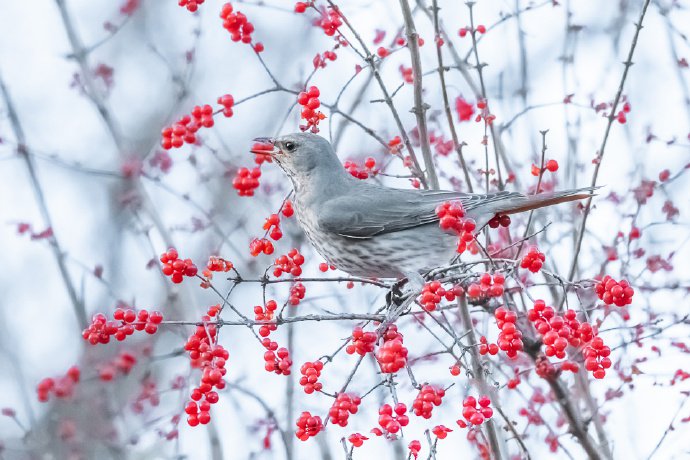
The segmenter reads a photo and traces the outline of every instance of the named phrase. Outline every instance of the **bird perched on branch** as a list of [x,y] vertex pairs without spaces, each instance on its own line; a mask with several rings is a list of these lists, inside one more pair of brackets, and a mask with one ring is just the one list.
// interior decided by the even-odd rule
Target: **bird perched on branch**
[[258,154],[270,155],[290,179],[294,190],[294,207],[299,223],[313,246],[329,263],[353,276],[377,278],[419,279],[421,272],[448,264],[456,253],[457,236],[440,228],[436,207],[445,202],[461,202],[467,217],[474,219],[478,230],[495,216],[511,214],[590,197],[594,188],[583,188],[528,196],[513,192],[501,192],[489,194],[471,194],[452,191],[401,189],[390,188],[356,179],[346,171],[327,140],[312,133],[295,133],[276,138],[257,138],[251,152]]

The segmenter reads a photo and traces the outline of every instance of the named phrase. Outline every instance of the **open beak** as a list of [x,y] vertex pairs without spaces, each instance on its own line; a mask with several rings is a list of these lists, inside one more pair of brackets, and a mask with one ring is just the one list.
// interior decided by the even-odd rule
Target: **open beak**
[[275,145],[274,139],[265,137],[253,139],[253,144],[250,150],[253,153],[259,155],[272,155],[278,153],[278,149]]

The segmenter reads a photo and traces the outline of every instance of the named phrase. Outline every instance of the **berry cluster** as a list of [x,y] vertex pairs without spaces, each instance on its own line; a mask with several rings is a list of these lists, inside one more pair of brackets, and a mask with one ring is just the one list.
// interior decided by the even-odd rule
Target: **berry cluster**
[[453,430],[443,425],[437,425],[431,430],[434,435],[439,439],[444,439],[446,438],[448,433],[453,431]]
[[443,135],[438,136],[430,135],[430,142],[434,145],[435,151],[438,155],[444,156],[448,156],[453,150],[455,146],[453,139],[445,140]]
[[271,163],[272,161],[271,153],[275,148],[274,144],[270,142],[256,142],[251,145],[250,152],[254,154],[255,163],[259,165],[263,164],[265,162]]
[[148,334],[154,334],[157,330],[159,325],[162,321],[163,317],[161,313],[157,311],[149,312],[144,309],[137,312],[132,309],[117,308],[113,315],[113,321],[108,321],[107,317],[100,313],[93,315],[92,322],[87,328],[82,331],[82,337],[93,345],[109,343],[111,336],[114,336],[116,340],[121,341],[135,332],[145,330]]
[[495,315],[497,325],[501,331],[498,336],[497,344],[500,349],[506,352],[507,356],[512,359],[516,358],[518,352],[523,350],[522,332],[516,327],[517,314],[513,311],[507,310],[502,307],[496,308]]
[[[273,320],[275,312],[277,309],[277,304],[274,300],[270,300],[266,302],[266,307],[256,306],[254,307],[255,321],[269,321]],[[259,335],[262,337],[267,337],[273,331],[277,329],[277,324],[262,324],[259,329]]]
[[535,373],[540,377],[547,380],[552,380],[558,376],[558,371],[556,367],[552,364],[546,356],[541,355],[536,358],[535,363]]
[[263,229],[267,231],[270,238],[276,241],[280,240],[283,235],[282,231],[280,227],[280,218],[278,214],[271,214],[265,221],[263,225]]
[[536,300],[533,308],[528,311],[527,317],[534,325],[536,329],[542,336],[542,340],[545,345],[545,354],[550,357],[555,356],[560,359],[565,358],[565,350],[568,345],[577,347],[592,340],[594,336],[595,332],[589,323],[580,323],[576,318],[576,312],[573,310],[567,310],[563,316],[557,315],[552,307],[546,306],[544,300]]
[[433,408],[435,406],[440,406],[442,399],[445,395],[445,389],[427,384],[424,384],[412,404],[412,409],[415,415],[428,419],[431,417]]
[[255,238],[250,242],[250,251],[251,255],[255,257],[262,253],[268,255],[272,254],[274,251],[274,247],[272,243],[268,239],[264,238],[261,239]]
[[634,226],[633,226],[630,231],[628,236],[629,240],[633,240],[638,239],[641,237],[641,232],[639,228]]
[[190,396],[190,400],[184,409],[188,416],[187,421],[189,425],[193,427],[199,424],[207,424],[210,420],[210,406],[218,402],[219,397],[214,388],[221,390],[226,387],[223,378],[227,371],[225,367],[229,354],[221,345],[217,344],[217,328],[215,324],[209,323],[219,310],[216,305],[208,309],[208,313],[202,317],[202,325],[197,326],[194,333],[190,336],[185,344],[184,349],[188,352],[192,366],[202,369],[202,375],[199,386],[193,389]]
[[292,361],[289,355],[289,351],[283,347],[278,348],[278,344],[265,337],[262,342],[262,343],[267,350],[264,354],[265,370],[269,372],[274,372],[279,375],[289,375],[291,372]]
[[399,153],[399,152],[402,148],[402,141],[400,137],[401,136],[396,136],[388,142],[388,146],[390,153],[395,154]]
[[179,0],[178,5],[182,7],[186,7],[189,12],[196,12],[198,8],[199,5],[203,4],[205,0]]
[[423,309],[427,311],[434,311],[443,298],[450,302],[455,300],[456,296],[462,294],[462,289],[459,285],[449,290],[445,290],[439,280],[424,284],[419,300]]
[[599,379],[604,378],[607,369],[611,367],[611,361],[609,357],[611,351],[609,347],[605,345],[602,339],[598,336],[593,338],[590,344],[584,348],[584,355],[585,359],[584,363],[585,369],[591,372],[594,378]]
[[318,416],[312,416],[310,412],[304,411],[300,416],[296,423],[297,427],[296,434],[297,438],[305,442],[310,437],[316,436],[323,428],[323,424],[321,418]]
[[502,274],[498,273],[492,275],[488,273],[485,273],[480,277],[479,284],[475,283],[470,284],[467,289],[467,295],[472,298],[482,298],[499,297],[503,295],[505,278]]
[[292,217],[294,214],[294,210],[293,206],[292,201],[288,200],[287,199],[281,209],[282,214],[286,217]]
[[330,270],[334,270],[336,269],[335,265],[330,265],[327,263],[321,262],[318,267],[320,271],[324,273],[328,271],[330,268]]
[[[163,174],[169,173],[172,167],[173,163],[172,158],[167,151],[156,151],[150,159],[148,163],[151,167],[159,169]],[[138,172],[141,173],[141,171]]]
[[623,105],[622,110],[620,110],[616,116],[617,121],[622,124],[626,123],[627,119],[626,117],[626,113],[629,113],[631,109],[630,103],[626,101]]
[[343,165],[346,170],[354,177],[363,180],[376,175],[379,171],[376,167],[376,162],[374,158],[370,157],[365,159],[363,168],[360,168],[355,162],[348,160]]
[[421,450],[421,442],[418,440],[412,440],[408,445],[409,452],[408,457],[414,458],[416,460],[418,459],[418,456]]
[[301,376],[299,382],[303,387],[305,394],[311,394],[315,391],[320,391],[322,388],[322,384],[317,381],[323,368],[323,362],[316,360],[318,361],[304,363],[300,368]]
[[383,373],[394,373],[406,366],[407,360],[408,350],[403,344],[403,336],[397,330],[397,326],[391,323],[382,336],[384,343],[379,348],[376,353],[376,358]]
[[336,8],[329,7],[325,13],[322,13],[322,17],[318,24],[322,29],[327,36],[334,36],[338,29],[342,24],[342,19],[339,12]]
[[439,223],[441,229],[454,232],[458,235],[459,239],[457,250],[458,253],[462,253],[467,249],[467,244],[474,239],[473,231],[476,229],[476,223],[470,218],[464,219],[465,213],[461,203],[457,202],[445,202],[437,207],[435,211],[440,220]]
[[321,68],[325,68],[327,65],[327,61],[335,61],[337,58],[337,54],[333,51],[328,50],[321,54],[317,53],[313,60],[313,64],[315,69]]
[[193,277],[197,275],[198,270],[197,268],[190,259],[179,259],[177,249],[171,248],[160,256],[160,262],[163,264],[162,269],[163,274],[171,277],[172,282],[178,284],[182,282],[184,276]]
[[305,296],[306,292],[306,288],[303,283],[298,282],[291,286],[289,296],[288,303],[293,306],[297,306],[300,302]]
[[478,349],[480,355],[487,355],[485,354],[495,355],[499,352],[499,346],[493,343],[488,343],[487,337],[483,336],[480,339],[480,343]]
[[242,12],[233,12],[233,7],[231,3],[227,3],[221,8],[220,18],[223,19],[223,26],[231,35],[231,39],[236,42],[240,41],[243,43],[247,44],[251,43],[252,39],[251,35],[254,30],[254,25],[247,20],[246,16]]
[[528,269],[530,272],[535,273],[539,272],[541,269],[545,260],[545,255],[539,251],[537,247],[530,247],[527,253],[523,257],[520,264],[521,268]]
[[202,272],[202,274],[205,279],[201,284],[202,287],[207,288],[210,286],[210,281],[213,277],[213,272],[227,272],[233,269],[234,267],[233,263],[225,259],[215,256],[210,256],[206,268]]
[[319,99],[320,93],[319,89],[315,86],[311,86],[305,91],[299,93],[297,100],[298,104],[302,106],[301,114],[301,118],[306,121],[306,125],[300,125],[300,130],[305,131],[311,129],[311,133],[318,133],[318,125],[321,120],[325,119],[325,115],[321,112],[317,110],[320,107],[321,103]]
[[296,278],[302,274],[302,270],[301,265],[303,265],[305,260],[303,255],[301,255],[297,249],[294,248],[289,251],[287,255],[282,255],[275,260],[275,267],[273,271],[273,276],[279,277],[284,273],[288,273]]
[[347,425],[349,416],[351,414],[356,414],[358,411],[358,407],[361,403],[361,399],[355,395],[344,393],[339,393],[329,411],[330,421],[332,423],[344,427]]
[[[204,270],[204,275],[207,276],[212,272],[228,272],[234,268],[233,263],[225,259],[215,256],[210,256],[208,261],[206,270]],[[207,271],[209,272],[207,275]]]
[[360,447],[362,446],[364,441],[369,439],[369,438],[359,433],[354,433],[347,437],[349,442],[354,446],[352,447]]
[[[462,414],[466,421],[475,426],[481,425],[484,421],[493,415],[493,411],[490,406],[491,401],[488,396],[480,396],[478,400],[472,396],[468,396],[463,402],[463,407]],[[462,420],[457,420],[458,425],[463,428],[467,426],[466,422]]]
[[222,112],[224,116],[229,118],[233,116],[233,107],[235,102],[233,96],[229,94],[225,94],[225,95],[218,97],[217,102],[223,107]]
[[514,371],[514,377],[508,380],[505,386],[509,389],[515,389],[521,382],[519,370],[520,369],[516,367],[513,371]]
[[475,122],[480,122],[483,118],[487,125],[492,125],[494,120],[495,120],[496,116],[490,113],[488,106],[487,99],[479,99],[476,104],[477,108],[481,110],[475,118]]
[[472,27],[468,26],[459,29],[458,34],[461,38],[464,38],[467,34],[469,32],[476,32],[482,34],[486,33],[486,27],[483,25],[478,25],[476,28],[472,29]]
[[181,147],[184,143],[193,144],[197,143],[196,132],[202,127],[210,128],[214,125],[213,114],[213,108],[207,104],[202,106],[195,106],[190,115],[185,115],[171,126],[167,127],[162,130],[162,136],[161,145],[163,149],[167,150]]
[[378,422],[380,427],[387,433],[394,434],[399,431],[401,427],[407,426],[409,423],[409,418],[406,414],[407,408],[404,403],[397,403],[394,409],[388,404],[384,404],[379,410],[379,415]]
[[136,356],[129,352],[124,351],[119,353],[117,357],[111,362],[103,364],[98,367],[98,376],[101,381],[112,381],[118,372],[122,373],[124,375],[128,374],[137,362]]
[[499,227],[508,227],[511,223],[511,218],[507,215],[501,215],[497,214],[492,218],[488,222],[489,227],[494,229]]
[[401,74],[402,78],[405,83],[412,84],[414,80],[412,67],[406,67],[401,64],[399,67],[399,70]]
[[[251,169],[244,167],[239,168],[235,177],[233,178],[232,183],[233,188],[237,190],[239,196],[254,196],[254,190],[259,187],[259,179],[261,176],[261,170],[257,167]],[[257,155],[256,158],[259,158],[263,155]]]
[[346,350],[347,354],[354,354],[355,352],[361,356],[374,351],[377,338],[376,333],[372,332],[364,332],[361,326],[356,326],[353,330],[351,343],[347,345]]
[[74,392],[74,388],[80,379],[80,371],[77,366],[73,366],[67,370],[66,375],[55,379],[53,378],[46,378],[40,381],[37,386],[37,397],[40,402],[48,402],[51,393],[53,393],[57,398],[62,399],[68,398],[72,396]]
[[158,406],[160,402],[160,394],[157,388],[156,382],[151,378],[147,378],[142,382],[141,391],[131,405],[132,411],[136,414],[142,414],[144,410],[144,404],[148,401],[152,407]]
[[608,275],[606,275],[595,287],[595,291],[597,295],[605,304],[610,305],[614,304],[617,306],[622,307],[631,303],[634,293],[633,289],[625,279],[618,282]]
[[538,177],[546,171],[552,172],[552,173],[557,171],[559,167],[558,162],[552,159],[546,162],[544,168],[540,168],[540,167],[532,163],[531,172],[532,175]]

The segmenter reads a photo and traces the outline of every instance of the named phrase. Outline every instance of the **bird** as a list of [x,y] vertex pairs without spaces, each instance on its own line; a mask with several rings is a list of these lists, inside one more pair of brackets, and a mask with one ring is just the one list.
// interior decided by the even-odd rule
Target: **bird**
[[457,253],[457,234],[440,229],[436,208],[446,202],[460,202],[467,216],[475,220],[477,229],[481,228],[497,215],[506,215],[591,197],[595,188],[589,187],[529,195],[506,191],[484,194],[478,194],[444,190],[426,190],[393,188],[355,178],[344,168],[329,141],[318,134],[300,132],[272,138],[264,137],[255,139],[250,152],[260,155],[269,155],[291,181],[294,193],[293,206],[299,224],[314,248],[330,264],[354,277],[405,280],[422,280],[422,274],[432,269],[447,265]]

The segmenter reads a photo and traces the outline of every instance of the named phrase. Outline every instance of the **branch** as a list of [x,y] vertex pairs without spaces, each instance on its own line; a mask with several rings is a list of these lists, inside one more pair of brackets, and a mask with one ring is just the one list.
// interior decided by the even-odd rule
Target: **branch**
[[469,192],[472,193],[473,189],[469,173],[462,150],[463,145],[459,141],[450,106],[445,77],[445,69],[443,65],[443,58],[441,46],[438,42],[441,38],[438,13],[439,9],[437,5],[437,0],[432,0],[433,16],[433,20],[435,32],[435,43],[437,52],[438,70],[444,104],[444,108],[447,120],[453,141],[455,149],[462,167]]
[[77,321],[82,329],[87,327],[88,323],[85,307],[81,299],[79,299],[75,286],[66,267],[65,258],[65,254],[60,245],[58,240],[55,235],[55,231],[42,188],[37,176],[34,163],[29,150],[26,144],[26,138],[15,107],[3,80],[0,75],[0,91],[3,95],[12,127],[17,140],[17,153],[23,158],[29,174],[31,186],[34,192],[39,209],[43,220],[46,226],[53,230],[52,235],[47,238],[58,266],[64,284],[68,292]]
[[422,172],[416,154],[413,149],[408,135],[382,78],[375,63],[375,57],[370,51],[361,37],[352,26],[347,18],[343,15],[338,6],[334,4],[332,0],[328,0],[329,5],[338,11],[344,23],[352,33],[360,44],[366,55],[365,60],[371,66],[371,70],[384,96],[384,100],[390,109],[397,127],[399,131],[404,144],[413,163],[414,167],[414,173],[417,174],[423,186],[428,189],[426,177]]
[[659,441],[653,450],[647,458],[649,460],[653,457],[669,433],[674,429],[673,424],[680,413],[684,407],[690,396],[686,396],[683,400],[681,404],[680,403],[676,412],[669,423],[669,424]]
[[281,428],[278,420],[274,412],[271,408],[260,396],[238,384],[225,380],[226,384],[229,389],[233,389],[253,399],[262,406],[268,417],[274,422],[279,433],[284,446],[286,450],[286,459],[291,460],[292,456],[290,451],[288,448],[289,443],[288,438],[289,435]]
[[[595,166],[591,182],[591,186],[596,186],[599,172],[602,162],[611,128],[615,119],[615,114],[619,104],[630,67],[632,66],[632,58],[635,50],[642,25],[650,0],[645,0],[638,20],[635,26],[635,31],[627,57],[624,63],[624,70],[618,88],[608,119],[601,145],[598,152],[598,160]],[[587,221],[591,208],[592,196],[587,200],[582,221],[578,230],[574,254],[569,273],[568,278],[571,282],[575,275],[579,255],[581,248]]]
[[[477,382],[481,392],[491,395],[491,399],[495,406],[499,407],[495,389],[490,386],[486,381],[484,374],[484,369],[481,363],[479,352],[477,346],[470,346],[469,351],[471,359],[472,371]],[[487,422],[487,433],[492,455],[494,459],[499,460],[506,457],[503,453],[503,448],[505,445],[501,432],[497,429],[495,421],[490,418]],[[467,303],[464,297],[458,297],[457,304],[462,319],[463,327],[468,336],[471,345],[478,344],[474,330],[470,313]]]
[[[78,64],[80,69],[87,95],[96,108],[108,131],[119,153],[126,152],[124,139],[110,111],[92,78],[88,62],[88,53],[77,33],[68,11],[64,0],[55,0],[59,10],[66,33],[72,49],[72,55]],[[164,225],[160,216],[152,206],[150,198],[139,180],[134,182],[138,192],[141,196],[148,214],[164,242],[169,248],[174,246],[171,236]]]
[[[481,96],[486,104],[486,110],[490,112],[486,89],[482,70],[485,64],[481,63],[478,53],[476,31],[474,24],[474,12],[473,7],[475,3],[472,0],[466,3],[469,9],[470,27],[470,34],[472,41],[472,48],[476,63],[476,69],[479,76],[481,91]],[[495,155],[496,169],[498,176],[498,181],[499,189],[502,190],[504,186],[503,184],[499,158],[499,156],[503,157],[506,167],[509,167],[505,153],[499,146],[500,141],[496,135],[494,123],[489,123],[485,121],[485,128],[488,123]],[[488,164],[487,167],[487,182],[488,180]],[[488,194],[488,186],[487,191]]]
[[587,454],[590,460],[599,460],[603,457],[596,448],[593,440],[586,430],[582,421],[580,420],[576,410],[573,406],[570,399],[570,395],[563,387],[559,379],[556,378],[552,379],[547,379],[559,405],[560,405],[569,424],[571,432],[578,440]]
[[407,40],[407,46],[410,51],[413,74],[414,101],[415,105],[412,111],[416,116],[424,162],[429,183],[432,189],[437,190],[439,186],[438,178],[436,173],[429,141],[426,119],[426,112],[428,105],[424,103],[423,99],[422,70],[418,39],[419,38],[415,28],[413,16],[407,0],[400,0],[405,25]]

